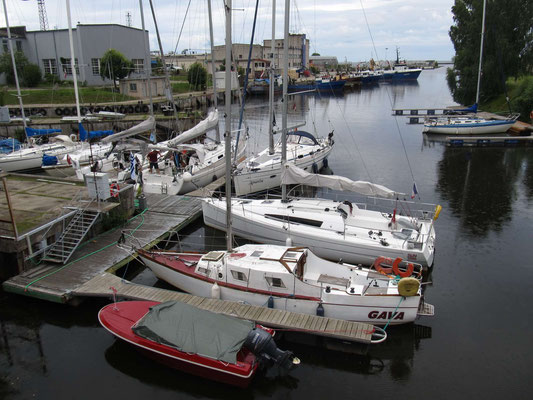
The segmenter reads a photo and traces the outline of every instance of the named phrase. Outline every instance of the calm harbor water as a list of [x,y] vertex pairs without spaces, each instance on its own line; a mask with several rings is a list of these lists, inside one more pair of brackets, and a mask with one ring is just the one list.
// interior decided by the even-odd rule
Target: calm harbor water
[[[409,194],[414,179],[423,202],[442,204],[443,210],[437,222],[437,247],[435,263],[425,290],[426,300],[435,306],[435,317],[420,319],[413,325],[388,328],[389,337],[386,343],[366,348],[287,334],[279,338],[279,347],[293,350],[302,360],[301,366],[285,377],[278,377],[274,370],[257,377],[249,389],[240,390],[207,381],[166,368],[147,359],[113,337],[98,324],[97,312],[108,300],[90,300],[76,308],[0,293],[0,399],[108,399],[127,398],[178,399],[355,398],[363,395],[372,398],[447,398],[529,399],[533,388],[530,367],[533,357],[533,348],[530,344],[533,295],[533,268],[531,244],[533,223],[533,152],[526,148],[464,149],[449,148],[440,140],[422,135],[422,125],[408,125],[406,117],[392,117],[391,108],[434,107],[453,104],[445,81],[445,68],[422,72],[417,83],[375,86],[347,91],[341,97],[309,95],[295,97],[289,101],[289,125],[305,120],[309,124],[304,129],[324,135],[334,129],[336,143],[328,164],[336,174],[375,182]],[[267,144],[266,109],[262,100],[254,99],[250,103],[247,119],[251,132],[250,150],[259,150]],[[198,223],[189,228],[181,240],[181,248],[199,250],[203,247],[224,245],[223,235]],[[163,286],[149,271],[143,271],[133,280],[145,284]],[[130,277],[133,264],[124,275]],[[281,115],[277,113],[277,122],[281,126]]]

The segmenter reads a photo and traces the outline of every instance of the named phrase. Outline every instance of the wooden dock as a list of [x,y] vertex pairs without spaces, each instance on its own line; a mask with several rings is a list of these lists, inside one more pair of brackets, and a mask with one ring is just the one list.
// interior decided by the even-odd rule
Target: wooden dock
[[302,314],[276,309],[255,306],[234,302],[195,296],[180,292],[135,284],[108,273],[101,273],[74,290],[70,295],[77,296],[83,296],[114,297],[112,288],[116,290],[116,296],[120,298],[157,301],[162,302],[172,300],[181,301],[202,309],[217,313],[233,316],[238,318],[251,320],[263,325],[284,330],[296,331],[353,342],[358,342],[367,344],[371,343],[374,326],[370,324],[354,322],[306,314]]
[[452,147],[508,147],[529,146],[533,145],[533,136],[463,136],[459,137],[446,137],[446,145]]
[[93,278],[108,270],[115,270],[125,265],[135,257],[135,250],[139,248],[147,249],[189,224],[201,215],[201,199],[188,196],[173,196],[154,194],[148,194],[146,198],[147,206],[146,210],[129,220],[122,226],[115,228],[87,241],[76,250],[69,263],[62,265],[43,263],[31,269],[4,282],[2,287],[7,291],[56,302],[65,303],[73,301],[72,292]]

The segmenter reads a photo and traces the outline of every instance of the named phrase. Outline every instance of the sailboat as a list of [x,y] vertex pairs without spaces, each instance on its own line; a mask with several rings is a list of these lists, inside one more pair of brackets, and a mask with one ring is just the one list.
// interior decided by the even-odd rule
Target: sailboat
[[479,103],[483,52],[483,47],[485,32],[485,20],[486,0],[483,0],[483,6],[482,27],[481,36],[480,53],[476,94],[476,101],[473,107],[474,114],[465,116],[454,117],[450,116],[434,118],[427,118],[424,124],[423,133],[455,135],[497,134],[506,133],[519,117],[519,114],[513,114],[506,117],[500,117],[486,118],[477,114],[477,108]]
[[[56,156],[61,155],[80,146],[73,137],[65,135],[58,135],[48,138],[48,134],[61,133],[61,130],[53,129],[34,129],[27,126],[26,121],[18,77],[13,48],[6,5],[4,1],[4,10],[8,39],[8,44],[11,56],[19,104],[21,111],[23,126],[27,141],[23,148],[0,156],[0,170],[6,172],[30,170],[40,168],[43,156],[46,155]],[[47,143],[41,144],[42,140]]]
[[[304,247],[251,244],[233,248],[231,185],[229,178],[226,182],[226,227],[227,251],[211,251],[206,254],[176,252],[160,250],[149,251],[139,250],[139,257],[157,277],[180,289],[199,296],[213,297],[234,301],[244,301],[250,304],[290,310],[296,312],[383,325],[409,323],[415,320],[420,314],[433,315],[433,307],[425,303],[421,292],[420,277],[421,266],[403,262],[398,258],[394,260],[383,257],[376,257],[374,269],[323,260]],[[288,46],[289,0],[285,0],[285,22],[284,77],[288,76]],[[226,60],[230,60],[231,38],[231,6],[228,0],[226,10]],[[229,136],[231,124],[231,92],[226,88],[226,136]],[[283,133],[287,133],[287,119],[283,117]],[[229,161],[230,149],[227,143],[225,160]],[[287,87],[285,83],[283,96],[287,99]],[[228,161],[227,170],[229,175],[231,166]],[[376,327],[376,336],[381,331]]]
[[325,138],[316,138],[312,133],[295,129],[291,130],[283,139],[285,143],[279,142],[274,146],[273,114],[274,78],[275,68],[274,64],[275,28],[275,2],[273,2],[271,51],[272,58],[270,63],[269,78],[269,147],[263,150],[256,155],[248,158],[238,165],[233,175],[236,196],[241,196],[256,192],[263,191],[280,186],[282,166],[282,151],[290,155],[290,160],[303,169],[317,171],[327,165],[327,158],[332,150],[333,142],[333,131]]
[[[179,134],[176,138],[150,146],[149,148],[161,151],[160,159],[164,159],[164,168],[160,172],[143,174],[142,186],[145,193],[184,194],[205,186],[223,176],[226,172],[225,147],[225,141],[230,139],[219,140],[218,119],[216,81],[213,78],[213,88],[215,103],[215,109],[208,114],[207,118],[189,130]],[[230,140],[230,146],[237,151],[236,160],[241,161],[244,157],[248,138],[247,134],[240,134],[238,140]],[[189,143],[205,135],[208,131],[216,128],[216,136],[214,140],[207,137],[200,143]],[[211,53],[214,54],[213,43],[211,8],[209,3],[209,11],[211,46]]]

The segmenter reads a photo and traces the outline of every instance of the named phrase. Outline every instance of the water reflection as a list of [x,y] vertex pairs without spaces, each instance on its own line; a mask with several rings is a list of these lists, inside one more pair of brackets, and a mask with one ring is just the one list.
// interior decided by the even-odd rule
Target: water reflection
[[517,198],[517,191],[521,185],[517,185],[520,181],[526,186],[529,198],[531,198],[533,181],[531,174],[532,155],[527,149],[481,148],[458,148],[446,147],[442,159],[438,164],[438,178],[437,189],[443,198],[449,202],[449,206],[455,215],[460,218],[462,231],[475,236],[484,237],[491,231],[500,231],[503,225],[510,220],[513,206]]

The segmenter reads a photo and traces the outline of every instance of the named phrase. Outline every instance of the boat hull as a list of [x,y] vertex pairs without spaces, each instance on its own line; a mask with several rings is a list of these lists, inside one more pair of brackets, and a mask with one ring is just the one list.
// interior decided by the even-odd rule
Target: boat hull
[[383,74],[383,79],[386,80],[398,81],[403,80],[417,80],[421,72],[421,68],[420,70],[404,71],[384,71]]
[[[301,224],[293,224],[271,218],[266,218],[259,214],[253,214],[250,210],[235,204],[232,208],[232,229],[233,233],[243,238],[257,242],[281,245],[286,245],[287,239],[291,239],[292,245],[308,247],[316,256],[335,261],[341,261],[353,264],[371,265],[377,257],[381,256],[394,259],[399,257],[403,259],[415,262],[427,267],[433,265],[434,253],[435,230],[431,229],[431,240],[422,250],[414,249],[404,249],[382,246],[379,241],[374,241],[369,244],[358,241],[356,236],[344,235],[338,232]],[[202,206],[205,224],[216,229],[225,230],[226,224],[226,213],[225,200],[205,199]]]
[[425,124],[424,126],[423,133],[445,134],[452,135],[471,135],[494,134],[505,133],[514,125],[515,121],[487,121],[486,123],[476,124],[475,123],[469,124],[461,124],[462,126],[457,126],[453,124],[445,125],[439,125]]
[[[222,280],[218,280],[217,284],[220,289],[220,299],[224,300],[244,303],[264,307],[272,296],[273,300],[273,308],[304,314],[317,315],[317,306],[322,305],[325,317],[368,323],[376,325],[384,325],[390,322],[390,326],[412,322],[416,319],[421,298],[420,296],[413,296],[405,298],[399,304],[400,296],[375,295],[355,296],[347,296],[343,303],[338,298],[323,288],[321,298],[305,298],[292,295],[282,295],[270,292],[262,292],[249,287],[236,287],[235,285],[227,284]],[[177,270],[166,263],[164,259],[157,259],[148,252],[141,251],[139,256],[152,272],[160,279],[179,289],[197,296],[206,297],[211,297],[214,279],[202,278],[188,270]]]
[[[263,191],[281,186],[281,164],[279,161],[270,168],[265,168],[259,171],[253,171],[239,172],[235,173],[233,179],[235,187],[235,192],[237,196]],[[287,161],[295,163],[298,167],[311,172],[314,164],[316,164],[317,171],[324,167],[324,160],[331,154],[332,147],[328,146],[318,150],[309,156],[305,156],[301,158],[293,158]]]
[[236,364],[228,364],[212,359],[193,354],[184,353],[174,348],[145,339],[135,334],[131,329],[134,324],[147,313],[150,307],[160,303],[148,301],[131,301],[119,303],[115,310],[115,305],[111,304],[101,309],[98,316],[101,325],[107,330],[120,339],[134,346],[145,355],[163,364],[181,371],[208,379],[239,387],[248,387],[258,367],[255,356],[247,351],[239,357]]

